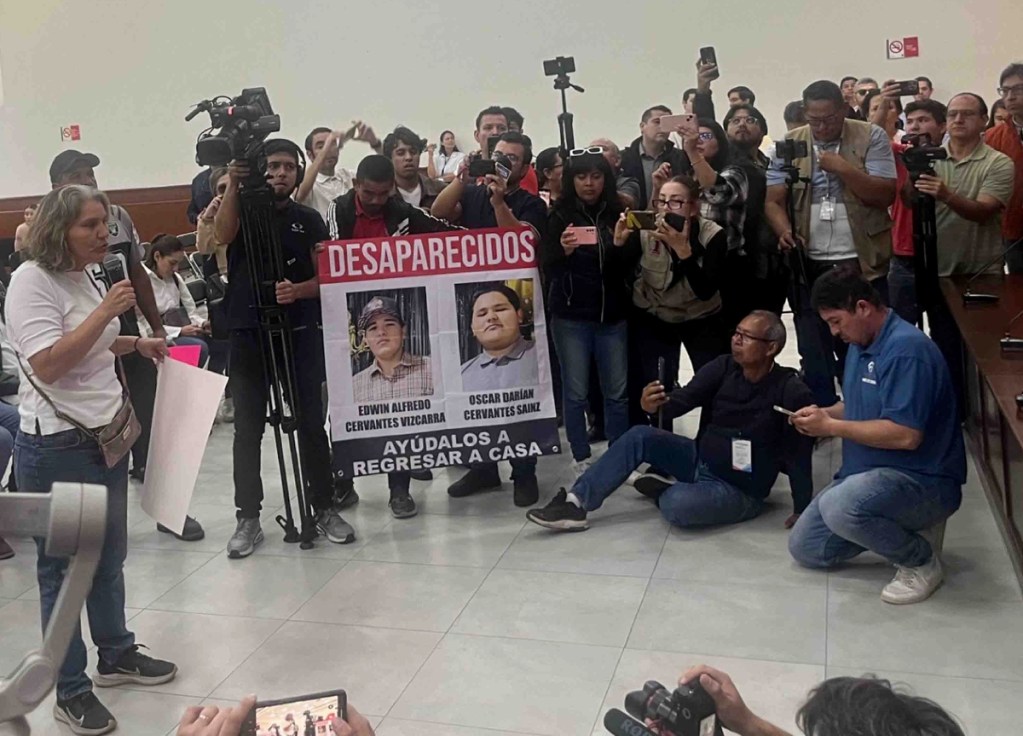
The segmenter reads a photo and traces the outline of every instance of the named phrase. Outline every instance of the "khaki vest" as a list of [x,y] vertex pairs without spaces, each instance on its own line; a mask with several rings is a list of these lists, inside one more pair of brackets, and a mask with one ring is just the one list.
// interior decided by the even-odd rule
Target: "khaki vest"
[[[862,271],[869,280],[887,274],[892,251],[891,238],[892,221],[886,208],[879,208],[865,205],[846,185],[843,189],[843,200],[846,207],[855,246]],[[865,171],[865,160],[871,137],[871,124],[861,121],[845,119],[839,151],[839,155],[860,171]],[[796,222],[793,227],[806,243],[809,239],[812,195],[812,185],[808,182],[812,175],[812,157],[808,156],[798,160],[800,178],[808,181],[798,181],[793,187]],[[809,126],[804,126],[787,133],[787,139],[804,141],[811,153],[814,147]]]
[[[637,276],[633,289],[633,303],[664,322],[677,324],[714,314],[721,309],[721,300],[719,292],[706,301],[698,299],[686,278],[679,279],[675,284],[671,283],[673,277],[672,260],[669,246],[653,238],[648,231],[641,231],[641,254]],[[705,247],[722,228],[711,220],[700,218],[700,230],[697,235],[698,241]]]

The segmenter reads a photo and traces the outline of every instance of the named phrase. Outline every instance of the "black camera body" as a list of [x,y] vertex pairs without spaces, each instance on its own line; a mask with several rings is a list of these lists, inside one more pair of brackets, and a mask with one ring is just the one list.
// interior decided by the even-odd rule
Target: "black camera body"
[[799,140],[783,139],[776,142],[776,146],[775,150],[776,156],[784,161],[785,166],[791,166],[793,161],[798,159],[805,158],[809,155],[809,149],[806,141]]
[[212,127],[199,136],[196,145],[196,162],[202,166],[223,166],[237,159],[254,159],[260,146],[267,136],[280,130],[280,118],[274,111],[264,87],[244,89],[239,96],[232,98],[223,96],[200,102],[185,119],[190,120],[201,112],[208,112]]
[[559,56],[554,59],[543,61],[544,72],[545,76],[562,76],[574,73],[576,69],[574,57],[569,57]]
[[925,134],[904,135],[903,140],[909,147],[900,155],[910,175],[911,179],[915,181],[922,173],[933,174],[935,161],[948,159],[948,152],[944,147],[932,145],[930,136]]
[[658,722],[660,728],[678,736],[703,736],[712,733],[716,736],[723,736],[722,727],[716,716],[716,708],[713,700],[697,680],[688,686],[681,686],[670,692],[658,681],[647,681],[641,691],[630,692],[625,699],[626,711],[641,722],[647,719]]

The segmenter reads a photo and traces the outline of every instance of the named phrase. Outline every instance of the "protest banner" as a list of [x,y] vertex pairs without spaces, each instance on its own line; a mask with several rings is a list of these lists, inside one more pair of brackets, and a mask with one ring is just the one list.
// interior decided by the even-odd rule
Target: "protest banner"
[[541,287],[536,264],[539,243],[532,228],[489,229],[328,242],[320,254],[318,266],[321,294],[334,470],[345,477],[529,457],[560,452]]

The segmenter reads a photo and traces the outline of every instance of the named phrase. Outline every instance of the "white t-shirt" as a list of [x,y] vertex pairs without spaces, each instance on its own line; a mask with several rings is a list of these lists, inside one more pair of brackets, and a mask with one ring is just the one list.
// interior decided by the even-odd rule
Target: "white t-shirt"
[[417,183],[416,187],[412,190],[407,190],[396,186],[396,188],[403,200],[407,203],[415,207],[419,207],[422,200],[422,187],[421,183]]
[[[198,311],[190,292],[179,274],[174,273],[171,282],[162,278],[143,264],[152,285],[158,313],[162,315],[169,311],[182,307],[186,310],[191,324],[201,326],[205,321]],[[153,331],[141,311],[136,306],[136,316],[143,330],[142,335],[149,337],[153,337]],[[180,335],[181,327],[163,325],[169,339],[175,339]]]
[[338,166],[333,176],[327,176],[321,173],[317,173],[315,182],[304,204],[318,211],[325,222],[328,208],[331,202],[338,197],[344,195],[353,188],[354,176],[353,172]]
[[[30,358],[53,345],[80,325],[101,303],[106,290],[102,282],[97,282],[87,271],[49,272],[34,261],[28,261],[18,268],[12,277],[6,302],[6,320],[10,341],[21,361],[23,368],[31,373]],[[120,331],[120,323],[115,318],[106,326],[101,336],[80,362],[53,384],[47,385],[33,377],[60,410],[86,427],[99,428],[109,423],[121,407],[122,389],[116,373],[112,346]],[[57,418],[52,408],[25,377],[19,387],[21,431],[37,435],[37,420],[43,436],[69,430],[74,426]]]

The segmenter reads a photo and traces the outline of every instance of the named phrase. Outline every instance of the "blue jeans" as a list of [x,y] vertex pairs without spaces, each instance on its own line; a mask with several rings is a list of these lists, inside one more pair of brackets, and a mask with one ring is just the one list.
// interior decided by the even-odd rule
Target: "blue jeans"
[[173,340],[175,346],[200,346],[200,356],[198,366],[201,368],[206,366],[209,355],[209,347],[206,340],[198,337],[180,336]]
[[832,483],[816,496],[793,528],[789,540],[789,550],[795,560],[806,567],[821,568],[830,567],[870,550],[882,556],[894,564],[906,567],[919,567],[932,557],[931,545],[917,533],[943,521],[958,509],[962,498],[960,485],[952,481],[935,479],[926,487],[902,472],[888,468],[880,468],[849,476]]
[[590,468],[574,484],[572,491],[581,501],[586,512],[595,510],[644,462],[676,477],[677,482],[664,491],[657,500],[663,517],[672,524],[685,528],[737,523],[757,517],[763,508],[763,501],[749,496],[712,474],[699,459],[696,445],[693,440],[648,426],[634,426],[627,432]]
[[[13,463],[20,492],[49,492],[54,482],[63,481],[92,483],[105,486],[108,490],[106,532],[102,554],[86,604],[92,636],[101,660],[112,664],[135,643],[135,638],[125,625],[125,588],[123,566],[127,551],[127,456],[114,468],[108,470],[96,442],[75,429],[50,435],[17,434]],[[92,682],[86,674],[87,652],[78,625],[58,676],[57,697],[63,700],[91,690]],[[38,555],[37,566],[42,622],[44,632],[58,597],[68,563],[67,559],[46,556],[43,539],[36,539]]]
[[19,432],[20,418],[18,408],[0,400],[0,479],[4,476],[13,452],[14,442]]
[[627,392],[628,360],[627,326],[625,320],[611,324],[554,317],[551,325],[562,375],[563,393],[563,412],[566,435],[575,461],[583,460],[591,456],[585,418],[589,388],[591,359],[596,360],[599,381],[604,401],[605,434],[612,444],[629,428]]

